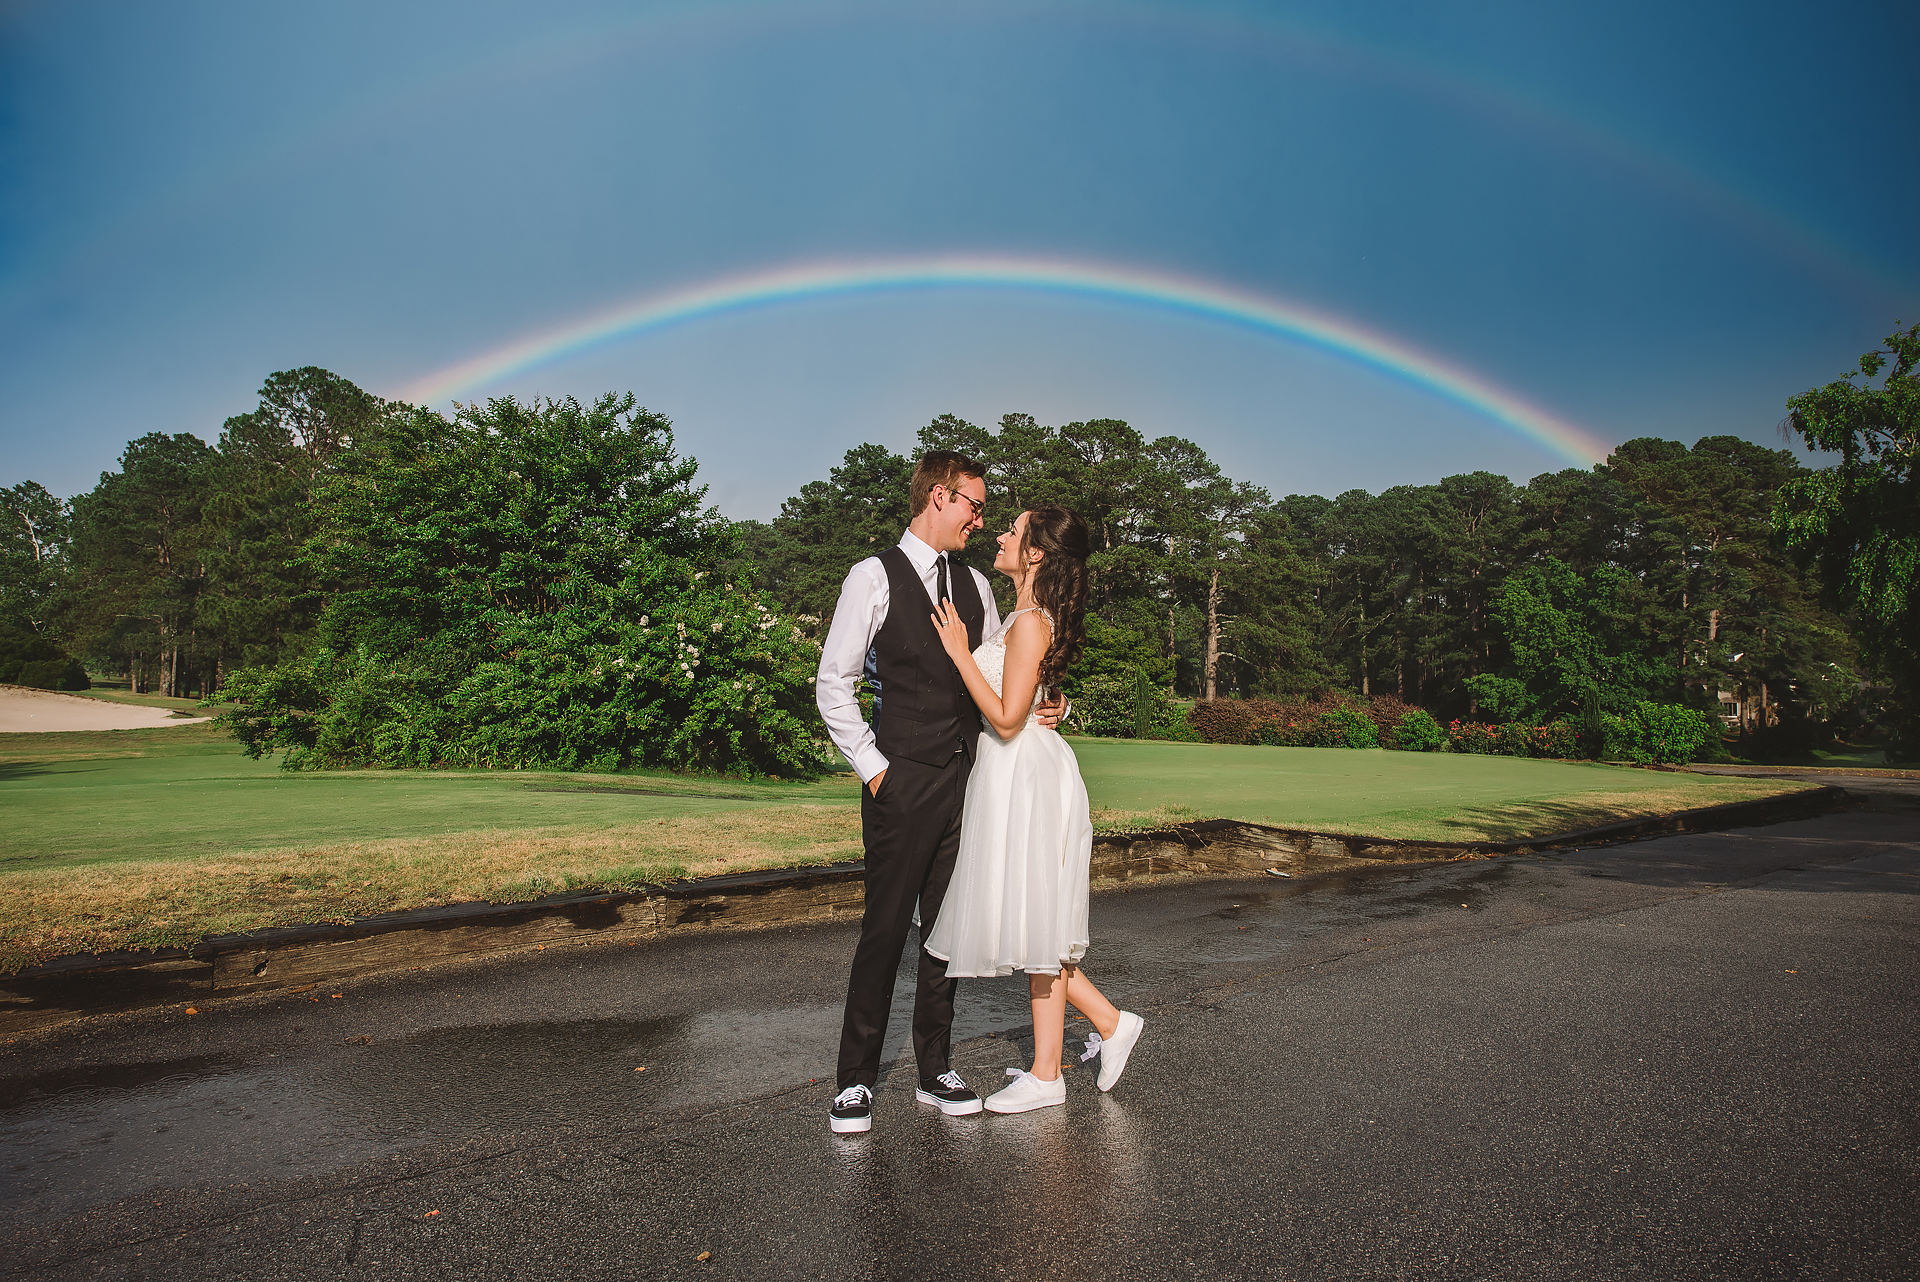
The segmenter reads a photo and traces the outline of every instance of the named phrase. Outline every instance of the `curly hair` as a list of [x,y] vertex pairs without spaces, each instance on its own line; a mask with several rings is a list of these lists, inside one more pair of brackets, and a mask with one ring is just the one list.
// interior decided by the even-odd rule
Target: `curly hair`
[[1035,570],[1032,584],[1034,599],[1053,618],[1053,638],[1041,662],[1040,681],[1043,687],[1054,688],[1082,655],[1085,638],[1085,608],[1089,593],[1087,559],[1090,553],[1090,537],[1085,521],[1075,512],[1057,505],[1044,505],[1029,509],[1022,551],[1035,548],[1045,554]]

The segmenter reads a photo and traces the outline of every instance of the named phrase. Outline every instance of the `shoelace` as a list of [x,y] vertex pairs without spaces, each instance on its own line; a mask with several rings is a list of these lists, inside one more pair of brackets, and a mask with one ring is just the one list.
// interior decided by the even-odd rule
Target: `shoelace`
[[967,1089],[965,1081],[955,1071],[948,1071],[938,1076],[935,1080],[942,1085],[954,1090],[963,1090]]
[[872,1093],[865,1086],[856,1084],[840,1092],[833,1101],[833,1107],[838,1108],[869,1101]]

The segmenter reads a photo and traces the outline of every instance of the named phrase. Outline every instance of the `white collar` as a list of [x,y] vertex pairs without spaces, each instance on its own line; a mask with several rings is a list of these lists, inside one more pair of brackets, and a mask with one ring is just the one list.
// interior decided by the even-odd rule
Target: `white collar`
[[923,574],[933,569],[940,554],[909,531],[904,532],[899,545],[917,571]]

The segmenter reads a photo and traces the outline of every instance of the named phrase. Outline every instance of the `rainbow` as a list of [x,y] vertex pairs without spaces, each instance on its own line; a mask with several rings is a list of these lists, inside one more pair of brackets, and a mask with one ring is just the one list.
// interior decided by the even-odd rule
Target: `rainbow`
[[418,378],[397,392],[397,399],[426,404],[465,395],[587,351],[697,321],[783,305],[843,297],[965,289],[1024,292],[1138,307],[1238,328],[1316,348],[1400,380],[1485,417],[1571,465],[1585,467],[1604,459],[1609,450],[1597,437],[1469,371],[1395,338],[1303,305],[1207,281],[1131,267],[1062,260],[985,255],[940,255],[914,258],[803,263],[733,276],[663,293],[645,295],[514,341]]

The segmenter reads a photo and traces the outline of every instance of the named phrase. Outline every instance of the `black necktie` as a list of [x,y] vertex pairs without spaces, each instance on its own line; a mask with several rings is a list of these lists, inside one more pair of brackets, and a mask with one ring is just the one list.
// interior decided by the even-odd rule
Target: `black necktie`
[[937,558],[937,590],[936,603],[949,599],[949,589],[947,559],[943,554]]

